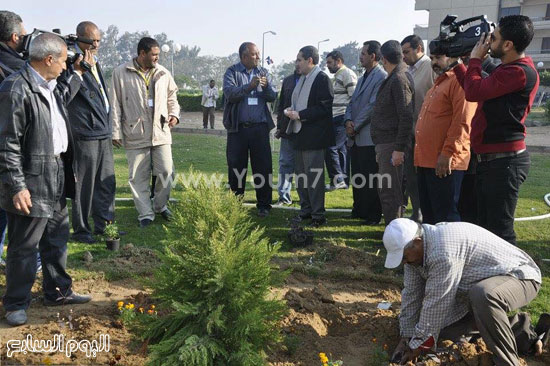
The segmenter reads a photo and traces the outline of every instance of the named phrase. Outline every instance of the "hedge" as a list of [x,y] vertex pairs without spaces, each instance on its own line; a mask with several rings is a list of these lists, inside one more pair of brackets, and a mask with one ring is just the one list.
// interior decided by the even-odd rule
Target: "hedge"
[[[181,108],[184,112],[198,112],[202,111],[201,100],[202,102],[202,95],[200,94],[178,93],[177,99]],[[216,102],[216,108],[220,110],[223,106],[222,101],[222,95],[224,94],[220,91],[219,97]]]

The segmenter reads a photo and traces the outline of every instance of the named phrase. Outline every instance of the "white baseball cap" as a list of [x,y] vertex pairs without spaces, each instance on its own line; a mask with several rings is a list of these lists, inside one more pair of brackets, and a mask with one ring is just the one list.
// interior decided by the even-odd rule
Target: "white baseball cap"
[[383,242],[387,252],[385,264],[385,268],[396,268],[402,263],[404,248],[409,243],[416,237],[419,230],[419,224],[409,219],[403,218],[398,218],[393,220],[392,220],[386,228],[383,237]]

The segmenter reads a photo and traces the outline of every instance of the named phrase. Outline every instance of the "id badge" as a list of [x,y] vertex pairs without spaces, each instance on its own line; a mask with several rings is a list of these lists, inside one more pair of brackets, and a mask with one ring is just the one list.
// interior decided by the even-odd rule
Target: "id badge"
[[248,105],[250,106],[254,105],[258,105],[258,98],[253,98],[249,97],[248,100]]
[[148,107],[153,108],[154,104],[154,103],[153,99],[148,99],[147,104],[148,102]]

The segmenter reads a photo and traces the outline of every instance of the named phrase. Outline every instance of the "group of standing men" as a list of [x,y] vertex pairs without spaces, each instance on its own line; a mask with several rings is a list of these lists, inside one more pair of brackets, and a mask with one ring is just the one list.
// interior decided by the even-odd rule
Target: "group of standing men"
[[[413,204],[412,220],[429,224],[467,220],[477,223],[510,242],[515,243],[513,220],[520,186],[527,177],[530,156],[525,149],[525,121],[538,86],[537,74],[529,57],[521,57],[510,62],[506,48],[493,50],[490,58],[486,49],[468,57],[454,58],[446,56],[444,50],[435,50],[427,57],[421,38],[413,34],[400,41],[364,42],[359,60],[365,71],[358,81],[353,70],[346,67],[341,53],[335,50],[327,55],[327,68],[335,76],[331,79],[318,67],[319,55],[315,47],[305,46],[298,53],[295,72],[284,79],[279,98],[275,138],[281,138],[279,163],[278,204],[292,204],[290,189],[294,178],[300,199],[301,211],[296,220],[312,219],[313,227],[326,223],[324,204],[324,166],[326,162],[332,188],[345,188],[349,182],[353,189],[352,218],[360,218],[368,225],[378,224],[383,214],[386,225],[403,215],[407,199]],[[229,68],[225,75],[223,88],[225,97],[224,125],[228,130],[227,158],[231,189],[238,194],[243,194],[249,153],[257,192],[259,216],[267,216],[271,207],[271,151],[268,133],[274,126],[268,105],[276,96],[267,70],[258,66],[260,60],[257,46],[245,42],[240,49],[241,62]],[[515,43],[522,53],[529,41],[522,40]],[[516,27],[526,19],[506,18]],[[497,58],[510,65],[497,67]],[[351,175],[347,166],[351,159]]]
[[[179,107],[176,96],[177,87],[170,73],[157,63],[160,49],[155,39],[144,37],[137,46],[137,57],[114,70],[110,96],[97,57],[102,35],[93,22],[84,21],[77,26],[76,33],[79,38],[74,51],[80,55],[74,63],[67,64],[67,45],[59,35],[52,33],[33,34],[27,50],[23,41],[26,34],[21,17],[11,11],[0,11],[0,165],[0,224],[7,224],[8,247],[6,265],[6,289],[3,299],[7,323],[15,327],[27,322],[26,310],[32,301],[30,293],[40,261],[36,260],[39,251],[43,269],[44,305],[82,304],[91,300],[90,295],[80,295],[72,290],[72,279],[66,271],[67,246],[70,230],[66,198],[72,198],[73,240],[86,243],[95,243],[94,234],[102,235],[107,224],[114,221],[115,181],[113,147],[125,147],[129,169],[129,181],[137,210],[140,227],[149,226],[157,213],[169,221],[172,215],[167,206],[173,172],[171,149],[171,128],[179,122]],[[150,184],[152,175],[158,178],[151,201]],[[93,231],[88,221],[90,215],[94,221]],[[3,242],[6,227],[0,227]]]

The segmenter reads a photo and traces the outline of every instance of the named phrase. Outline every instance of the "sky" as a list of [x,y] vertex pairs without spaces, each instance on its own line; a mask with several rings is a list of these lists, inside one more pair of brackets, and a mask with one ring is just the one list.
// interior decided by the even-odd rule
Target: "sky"
[[63,34],[74,33],[77,24],[84,20],[92,21],[105,30],[111,25],[116,25],[121,33],[148,30],[152,35],[164,32],[175,42],[190,46],[200,46],[202,55],[226,56],[237,51],[240,44],[245,41],[256,42],[261,52],[262,44],[262,32],[275,31],[277,35],[265,34],[265,57],[269,56],[277,63],[294,60],[299,49],[307,44],[317,46],[317,42],[326,39],[331,40],[320,44],[321,53],[353,41],[361,42],[374,39],[382,42],[391,39],[401,40],[412,32],[415,24],[428,24],[428,11],[414,11],[414,0],[374,0],[339,1],[333,0],[299,1],[293,0],[253,1],[249,0],[233,1],[209,0],[194,1],[182,0],[123,0],[119,1],[95,0],[91,2],[80,2],[59,0],[54,2],[44,1],[22,1],[14,2],[2,1],[4,10],[10,10],[21,16],[28,33],[34,28],[45,29],[60,28]]

